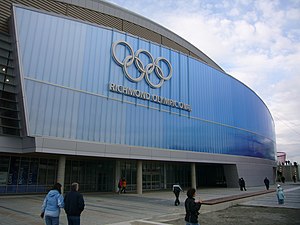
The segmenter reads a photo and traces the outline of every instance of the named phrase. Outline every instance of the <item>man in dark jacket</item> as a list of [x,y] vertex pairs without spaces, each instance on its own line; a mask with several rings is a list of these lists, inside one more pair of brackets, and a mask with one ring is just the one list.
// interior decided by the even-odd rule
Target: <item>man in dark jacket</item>
[[201,205],[202,201],[201,200],[195,201],[194,197],[195,197],[196,190],[194,188],[190,188],[187,192],[187,197],[188,197],[185,202],[185,208],[186,212],[185,219],[187,225],[190,225],[199,224],[198,222],[198,218],[199,212]]
[[269,190],[269,179],[266,177],[265,176],[264,183],[265,185],[267,190]]
[[67,215],[68,225],[80,225],[80,217],[81,213],[84,209],[84,205],[85,207],[83,196],[78,192],[79,188],[79,184],[77,183],[72,183],[71,187],[71,191],[65,195],[64,202],[65,205],[64,208]]
[[245,185],[245,181],[242,177],[239,179],[239,183],[240,189],[241,191],[245,190],[246,191]]

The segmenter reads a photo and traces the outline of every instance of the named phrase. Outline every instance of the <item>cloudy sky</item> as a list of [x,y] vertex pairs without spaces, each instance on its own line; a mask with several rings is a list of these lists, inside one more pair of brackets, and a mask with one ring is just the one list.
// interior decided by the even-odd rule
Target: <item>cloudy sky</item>
[[235,77],[244,83],[259,95],[267,105],[275,121],[277,151],[287,152],[287,160],[300,162],[300,0],[223,0],[108,0],[108,1],[148,18],[172,31],[187,40],[206,54],[225,70],[229,74]]

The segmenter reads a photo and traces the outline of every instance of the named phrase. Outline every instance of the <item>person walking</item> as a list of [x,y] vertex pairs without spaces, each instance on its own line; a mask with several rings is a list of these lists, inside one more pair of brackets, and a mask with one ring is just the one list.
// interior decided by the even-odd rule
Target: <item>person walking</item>
[[185,219],[186,225],[200,225],[198,221],[198,218],[199,212],[202,202],[201,200],[195,200],[196,191],[194,188],[190,188],[187,192],[187,198],[185,201],[185,208],[186,212]]
[[269,190],[269,179],[266,177],[265,176],[264,183],[265,185],[267,190]]
[[75,182],[71,184],[71,191],[66,194],[64,199],[65,207],[66,208],[64,208],[67,215],[67,217],[68,225],[80,225],[80,216],[85,207],[84,200],[82,194],[78,192],[79,190],[79,184]]
[[61,189],[62,185],[60,183],[56,183],[48,193],[44,199],[42,206],[41,213],[41,218],[45,218],[45,221],[46,225],[59,225],[59,221],[60,209],[64,207],[64,200],[62,195],[61,194]]
[[120,194],[122,189],[123,184],[122,179],[123,178],[120,178],[118,184],[118,194]]
[[293,175],[293,177],[292,178],[294,183],[296,183],[296,179],[297,181],[296,176],[297,175]]
[[239,181],[238,181],[241,192],[243,190],[242,187],[241,178],[239,178]]
[[284,194],[283,189],[278,183],[277,187],[276,196],[277,194],[278,204],[284,204],[285,195]]
[[245,181],[242,176],[239,180],[239,184],[240,188],[241,191],[245,190],[246,191],[245,185]]
[[126,193],[127,182],[125,178],[125,176],[122,180],[122,186],[121,193],[124,192],[122,193]]
[[175,200],[175,206],[178,206],[180,204],[179,197],[181,190],[183,193],[183,190],[179,184],[178,182],[175,184],[174,184],[172,189],[174,194],[175,194],[176,199]]

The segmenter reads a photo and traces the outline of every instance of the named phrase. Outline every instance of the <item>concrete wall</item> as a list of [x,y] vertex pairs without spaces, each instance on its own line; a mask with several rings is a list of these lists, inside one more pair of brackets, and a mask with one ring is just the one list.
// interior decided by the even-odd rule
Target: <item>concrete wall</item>
[[237,162],[237,164],[238,178],[243,177],[246,183],[246,187],[249,186],[255,186],[264,185],[264,179],[266,176],[270,180],[270,184],[274,184],[275,180],[275,178],[273,172],[273,167],[276,167],[276,165],[271,165],[265,164],[259,161],[259,159],[256,163],[256,159],[253,159],[253,163],[243,163]]

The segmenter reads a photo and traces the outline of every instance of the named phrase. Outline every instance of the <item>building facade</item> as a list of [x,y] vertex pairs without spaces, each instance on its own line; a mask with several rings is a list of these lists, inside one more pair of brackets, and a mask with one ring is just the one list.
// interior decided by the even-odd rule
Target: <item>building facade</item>
[[158,190],[170,188],[175,181],[186,187],[216,186],[237,187],[239,177],[244,177],[248,186],[262,185],[265,176],[274,181],[276,172],[275,150],[276,146],[273,119],[264,102],[249,88],[228,74],[201,51],[172,32],[141,16],[102,1],[11,1],[5,0],[1,9],[4,15],[0,22],[1,34],[1,63],[0,186],[0,193],[27,193],[44,192],[58,180],[67,191],[73,181],[80,182],[82,191],[115,191],[119,178],[126,177],[128,191]]

